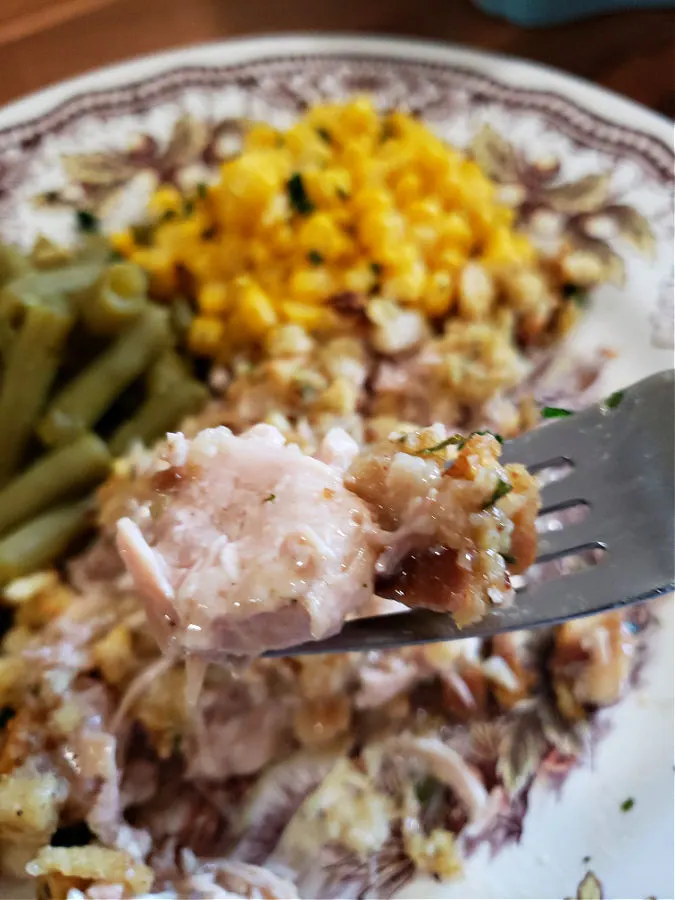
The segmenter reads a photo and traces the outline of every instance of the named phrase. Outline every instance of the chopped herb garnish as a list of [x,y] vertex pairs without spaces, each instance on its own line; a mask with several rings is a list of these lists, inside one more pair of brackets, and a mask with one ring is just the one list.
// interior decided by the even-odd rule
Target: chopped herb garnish
[[380,134],[380,141],[384,142],[396,136],[396,131],[393,125],[390,121],[385,120],[382,124]]
[[329,131],[322,127],[317,127],[316,131],[319,137],[321,137],[328,145],[332,144],[333,140],[331,135]]
[[109,255],[109,262],[119,262],[124,260],[124,255],[117,250],[113,249]]
[[205,199],[207,196],[207,186],[205,182],[201,182],[197,184],[196,189],[197,196],[201,199]]
[[214,225],[212,225],[203,230],[201,234],[201,238],[206,241],[212,240],[216,237],[217,233],[217,227]]
[[276,494],[272,493],[271,493],[266,497],[264,498],[263,502],[266,503],[274,501],[276,498]]
[[571,284],[564,284],[561,290],[563,297],[581,307],[585,307],[587,304],[589,295],[587,290],[578,286]]
[[316,266],[321,265],[324,261],[324,257],[318,251],[314,250],[310,250],[307,255],[307,258],[311,265]]
[[16,715],[16,711],[13,707],[9,706],[5,706],[0,709],[0,728],[4,728],[11,719]]
[[349,192],[345,189],[341,187],[337,187],[337,194],[341,199],[345,200],[349,199]]
[[624,800],[621,804],[620,808],[622,812],[627,812],[631,810],[634,806],[635,802],[634,798],[630,797]]
[[504,560],[507,564],[516,564],[517,561],[515,557],[508,553],[502,553],[501,555]]
[[464,444],[467,438],[459,434],[455,434],[434,445],[434,446],[421,449],[416,453],[423,454],[430,454],[441,450],[452,445],[457,445],[461,448]]
[[541,414],[542,418],[558,418],[567,417],[573,415],[572,411],[560,407],[544,406],[541,410]]
[[418,800],[423,807],[428,803],[434,795],[440,783],[432,776],[428,776],[415,783],[414,789]]
[[381,276],[383,268],[381,264],[377,262],[370,262],[370,266],[372,273],[376,276]]
[[76,214],[78,229],[85,233],[96,233],[99,229],[99,220],[91,211],[85,210],[77,210]]
[[613,393],[607,398],[605,402],[605,406],[609,409],[613,409],[617,407],[622,401],[624,397],[624,391],[620,390]]
[[301,215],[308,215],[314,211],[315,207],[309,198],[306,191],[301,174],[296,173],[287,181],[287,191],[292,208]]
[[591,860],[591,856],[589,855],[587,855],[582,858],[582,862],[584,865],[588,865],[589,864]]
[[174,209],[166,209],[160,217],[160,222],[166,222],[176,218],[178,212]]
[[498,441],[500,445],[503,445],[504,441],[503,437],[501,435],[490,430],[481,430],[472,432],[470,436],[477,435],[490,435],[494,437]]
[[482,509],[486,509],[495,504],[500,499],[508,494],[514,487],[508,482],[500,478],[498,480],[497,487],[488,501],[483,505]]
[[188,198],[184,202],[184,216],[190,216],[194,212],[195,206],[194,201]]

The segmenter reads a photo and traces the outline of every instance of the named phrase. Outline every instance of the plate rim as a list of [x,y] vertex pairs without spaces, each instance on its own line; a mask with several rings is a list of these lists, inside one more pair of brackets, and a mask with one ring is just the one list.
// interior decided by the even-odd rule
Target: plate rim
[[[523,90],[524,77],[528,71],[542,72],[551,85],[527,89],[540,98],[555,92],[605,125],[619,125],[636,136],[648,136],[674,159],[673,139],[674,125],[668,118],[625,96],[573,74],[549,65],[509,54],[465,46],[452,42],[383,34],[364,35],[347,32],[329,32],[320,34],[299,31],[226,38],[148,53],[89,70],[39,89],[0,107],[0,138],[14,129],[34,125],[45,115],[84,96],[144,81],[170,72],[190,68],[195,64],[208,65],[203,58],[221,52],[230,52],[230,58],[216,66],[215,60],[208,67],[226,68],[244,62],[262,61],[281,57],[316,58],[329,57],[377,59],[467,68],[484,75],[502,86]],[[502,67],[498,73],[489,71],[491,67]],[[594,108],[596,104],[605,106],[602,112]],[[631,117],[637,115],[638,121],[633,123]]]

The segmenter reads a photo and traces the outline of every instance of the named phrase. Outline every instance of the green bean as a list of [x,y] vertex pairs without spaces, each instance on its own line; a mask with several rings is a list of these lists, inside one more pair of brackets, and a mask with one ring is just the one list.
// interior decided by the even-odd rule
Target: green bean
[[30,263],[26,258],[17,248],[4,244],[0,243],[0,286],[26,273],[30,270]]
[[60,391],[50,405],[37,430],[40,438],[47,445],[65,444],[94,426],[117,398],[171,342],[166,312],[162,309],[149,306],[132,326],[77,376]]
[[111,265],[104,270],[93,285],[78,295],[77,302],[85,327],[95,335],[115,335],[130,325],[139,315],[146,305],[147,277],[141,268],[133,263],[124,262]]
[[186,365],[176,352],[172,350],[161,355],[148,371],[146,378],[146,384],[149,395],[163,393],[177,382],[184,381],[189,377]]
[[87,434],[75,441],[44,456],[0,491],[0,534],[48,508],[56,502],[92,487],[103,479],[110,468],[111,456],[104,442],[94,434]]
[[0,394],[0,484],[10,477],[20,463],[29,437],[36,421],[41,412],[61,361],[64,344],[73,323],[72,314],[63,301],[53,297],[53,301],[28,306],[23,322],[9,350],[6,368]]
[[92,286],[101,273],[103,268],[101,263],[88,261],[75,263],[58,268],[35,271],[29,271],[5,284],[0,297],[0,305],[9,304],[10,307],[21,307],[22,299],[25,295],[43,297],[47,297],[56,294],[63,294],[67,295],[82,291]]
[[190,327],[191,323],[194,318],[194,312],[190,303],[184,296],[177,296],[171,301],[170,312],[171,324],[174,331],[182,343],[186,340]]
[[52,509],[21,526],[0,540],[0,585],[48,566],[64,554],[73,542],[87,531],[93,523],[95,506],[90,496],[82,500]]
[[184,417],[199,410],[207,400],[208,392],[205,386],[193,379],[182,379],[160,393],[151,394],[141,407],[134,417],[119,427],[110,440],[109,447],[113,456],[120,456],[127,452],[135,441],[139,441],[148,446],[168,431],[178,426]]

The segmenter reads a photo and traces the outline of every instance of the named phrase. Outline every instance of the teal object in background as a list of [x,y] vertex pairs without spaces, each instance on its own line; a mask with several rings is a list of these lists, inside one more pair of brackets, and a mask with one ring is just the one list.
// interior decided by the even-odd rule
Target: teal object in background
[[586,17],[599,13],[633,9],[666,8],[675,9],[675,0],[474,0],[477,6],[486,12],[500,16],[520,25],[531,27],[552,25]]

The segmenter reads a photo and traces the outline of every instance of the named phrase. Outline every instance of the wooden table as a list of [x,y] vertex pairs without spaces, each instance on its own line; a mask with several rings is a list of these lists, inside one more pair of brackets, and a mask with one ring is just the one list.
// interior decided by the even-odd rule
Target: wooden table
[[177,0],[0,0],[0,104],[69,76],[122,59],[167,48],[251,33],[299,30],[333,30],[396,34],[442,39],[503,52],[551,64],[619,91],[670,116],[675,116],[675,14],[669,10],[625,12],[541,30],[525,30],[477,11],[468,0],[314,0]]

